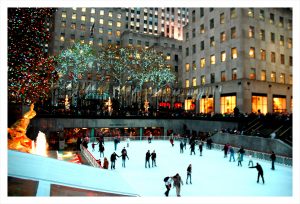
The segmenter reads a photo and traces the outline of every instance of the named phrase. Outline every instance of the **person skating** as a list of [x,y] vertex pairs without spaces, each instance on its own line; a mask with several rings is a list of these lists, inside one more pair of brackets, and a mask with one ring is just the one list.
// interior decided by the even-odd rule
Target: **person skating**
[[128,136],[126,140],[127,144],[127,148],[129,148],[130,140],[130,138]]
[[173,148],[174,145],[174,140],[173,135],[170,139],[170,142]]
[[199,146],[200,156],[202,156],[203,147],[203,143],[204,142],[200,141]]
[[152,153],[151,153],[152,167],[155,166],[156,168],[156,153],[154,149]]
[[172,186],[172,184],[171,184],[173,180],[171,179],[173,178],[168,176],[164,178],[165,185],[167,190],[166,191],[165,193],[164,193],[167,198],[169,196],[169,192]]
[[148,164],[149,169],[150,167],[150,161],[149,161],[151,156],[150,151],[149,149],[146,154],[145,163],[145,168],[147,168],[147,162]]
[[124,167],[125,169],[126,165],[125,166],[126,157],[127,157],[129,161],[129,158],[127,154],[127,150],[124,148],[126,147],[124,147],[121,152],[122,162],[122,167]]
[[233,147],[231,146],[229,150],[230,154],[230,160],[229,158],[230,163],[232,158],[235,163],[235,160],[234,154],[235,154]]
[[225,144],[223,149],[222,149],[224,152],[224,158],[228,157],[227,156],[229,144]]
[[243,146],[242,145],[238,152],[241,154],[241,161],[243,161],[243,156],[244,158],[245,151]]
[[271,169],[274,170],[275,170],[275,166],[274,165],[276,158],[276,156],[274,152],[272,150],[272,153],[270,157],[271,161],[272,161],[272,165]]
[[190,154],[191,156],[193,152],[195,156],[195,142],[193,139],[190,143],[190,147],[191,151]]
[[116,138],[115,136],[114,141],[114,149],[116,152],[117,146],[120,141],[117,136]]
[[213,142],[211,138],[210,137],[207,141],[207,145],[208,149],[211,149],[212,147],[212,142]]
[[153,135],[152,137],[152,133],[151,132],[148,138],[148,143],[151,143]]
[[187,169],[187,175],[186,184],[188,184],[188,179],[190,179],[190,184],[192,184],[191,177],[192,170],[192,166],[190,163]]
[[95,145],[96,145],[93,141],[92,146],[92,150],[94,153],[95,149]]
[[103,167],[104,169],[108,169],[109,163],[106,157],[104,157]]
[[241,153],[238,153],[238,159],[237,157],[238,162],[238,166],[242,166],[242,162],[241,164],[242,160],[242,158]]
[[181,140],[180,145],[180,153],[183,153],[183,150],[184,144]]
[[99,152],[100,150],[100,158],[102,154],[104,158],[104,151],[105,149],[103,143],[100,143]]
[[173,177],[173,188],[176,187],[176,193],[177,197],[178,197],[182,196],[180,195],[181,185],[183,185],[183,184],[182,180],[179,174],[178,173],[174,176]]
[[250,163],[252,168],[253,167],[253,163],[252,156],[250,153],[248,157],[249,157],[248,167],[249,165],[250,167]]
[[250,167],[248,168],[256,168],[258,172],[257,181],[258,184],[259,182],[259,178],[262,177],[263,185],[265,183],[263,175],[263,170],[260,164],[258,163],[256,163],[256,166]]
[[111,169],[115,169],[115,162],[117,158],[117,157],[121,157],[114,152],[111,156],[110,161],[111,159]]

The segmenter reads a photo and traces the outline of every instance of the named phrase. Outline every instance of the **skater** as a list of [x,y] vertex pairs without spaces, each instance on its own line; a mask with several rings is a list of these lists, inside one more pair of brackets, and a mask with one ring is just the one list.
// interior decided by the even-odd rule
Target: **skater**
[[167,176],[167,177],[164,178],[164,180],[166,188],[167,189],[165,193],[164,193],[167,198],[169,196],[169,192],[172,186],[171,181],[172,183],[172,177]]
[[103,144],[101,142],[100,145],[99,149],[100,153],[100,158],[102,154],[104,158],[104,151],[105,149]]
[[253,166],[253,162],[251,152],[248,157],[249,157],[248,167],[249,165],[250,167],[250,163],[252,168]]
[[202,156],[203,146],[203,142],[201,140],[199,144],[200,156]]
[[95,149],[95,145],[96,145],[93,141],[92,146],[92,150],[94,153]]
[[233,147],[231,146],[229,151],[230,153],[230,158],[229,162],[231,162],[232,157],[233,158],[233,162],[235,162],[235,158],[234,155],[235,153]]
[[147,162],[148,164],[149,169],[150,167],[150,161],[149,161],[151,156],[150,151],[149,149],[146,154],[145,163],[145,168],[147,168]]
[[124,147],[121,152],[122,162],[122,167],[126,168],[125,164],[126,158],[127,157],[129,161],[129,158],[127,154],[127,150],[124,148],[126,147]]
[[184,144],[181,140],[180,145],[180,153],[183,153],[183,150]]
[[117,136],[116,138],[115,136],[114,141],[114,148],[115,152],[117,148],[117,145],[120,141]]
[[111,156],[110,161],[111,159],[111,169],[115,169],[115,162],[117,159],[117,157],[121,157],[114,152]]
[[104,157],[104,161],[103,166],[104,169],[108,169],[109,163],[106,157]]
[[152,153],[151,153],[152,167],[155,166],[156,168],[156,154],[154,149]]
[[187,135],[184,135],[184,147],[186,151],[186,146],[188,138],[187,139]]
[[193,140],[191,140],[190,144],[190,148],[191,150],[190,154],[191,156],[193,152],[195,156],[195,141]]
[[173,135],[170,139],[170,142],[173,148],[174,145],[174,140]]
[[242,163],[242,158],[241,153],[238,153],[238,159],[237,157],[238,162],[238,166],[241,166],[242,168],[242,164],[241,161]]
[[207,148],[210,149],[212,148],[212,142],[213,142],[211,138],[210,137],[207,141]]
[[238,152],[241,154],[241,161],[243,161],[243,157],[245,153],[244,147],[242,145]]
[[150,134],[148,138],[148,143],[151,143],[152,139],[152,136],[153,138],[151,131]]
[[264,184],[263,170],[260,164],[258,163],[256,163],[256,166],[250,167],[248,168],[256,168],[258,172],[257,183],[259,183],[259,179],[261,175],[263,183]]
[[270,157],[271,161],[272,161],[272,165],[271,169],[274,170],[275,170],[275,166],[274,165],[276,158],[276,156],[274,152],[272,150],[272,153]]
[[224,152],[224,158],[228,157],[227,156],[229,144],[227,144],[229,143],[225,144],[223,149],[222,149]]
[[183,185],[182,179],[181,178],[179,174],[178,173],[174,176],[173,177],[173,188],[176,187],[176,191],[177,197],[178,197],[182,196],[180,194],[181,185]]
[[130,140],[130,138],[128,136],[126,140],[127,144],[127,148],[129,148]]
[[80,146],[82,143],[81,137],[78,137],[77,140],[77,144],[76,142],[77,149],[76,147],[77,151],[78,151],[82,150],[80,148]]
[[188,178],[190,178],[190,184],[192,184],[191,180],[192,166],[190,163],[187,169],[187,175],[186,184],[188,184]]

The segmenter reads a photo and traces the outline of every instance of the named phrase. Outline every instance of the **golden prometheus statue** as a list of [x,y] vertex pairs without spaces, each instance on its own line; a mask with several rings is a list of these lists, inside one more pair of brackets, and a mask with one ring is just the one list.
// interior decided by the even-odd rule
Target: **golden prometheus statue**
[[18,120],[9,128],[8,129],[8,133],[10,134],[10,138],[8,140],[8,148],[11,149],[30,153],[32,149],[32,140],[27,137],[26,134],[27,128],[29,124],[31,119],[36,116],[36,112],[34,110],[34,104],[30,104],[30,110],[24,114],[22,118]]

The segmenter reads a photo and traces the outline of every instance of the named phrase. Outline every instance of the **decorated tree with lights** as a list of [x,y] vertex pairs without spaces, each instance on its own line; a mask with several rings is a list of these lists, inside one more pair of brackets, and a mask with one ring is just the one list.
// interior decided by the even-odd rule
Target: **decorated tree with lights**
[[45,47],[44,47],[48,42],[50,37],[49,26],[49,20],[52,16],[54,9],[46,8],[9,8],[8,11],[8,96],[9,102],[14,103],[30,104],[42,101],[48,98],[48,96],[52,83],[57,80],[57,74],[55,70],[53,58],[47,57],[44,51]]
[[55,57],[57,63],[56,70],[58,72],[59,78],[60,87],[67,87],[71,89],[72,97],[72,102],[74,106],[77,106],[77,101],[79,94],[79,79],[81,79],[83,75],[85,75],[89,73],[94,74],[98,71],[96,63],[96,56],[95,52],[93,48],[87,44],[75,43],[69,48],[64,50]]

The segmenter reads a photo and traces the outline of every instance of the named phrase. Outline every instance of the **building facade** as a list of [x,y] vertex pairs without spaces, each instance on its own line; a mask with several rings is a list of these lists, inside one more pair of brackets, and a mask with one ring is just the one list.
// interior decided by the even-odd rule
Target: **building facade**
[[236,106],[241,112],[248,113],[252,112],[257,113],[277,112],[288,113],[292,112],[292,68],[293,64],[292,47],[292,12],[290,9],[268,8],[189,8],[189,24],[184,27],[183,62],[181,73],[182,79],[182,85],[185,89],[185,105],[186,110],[194,110],[201,113],[232,113]]

